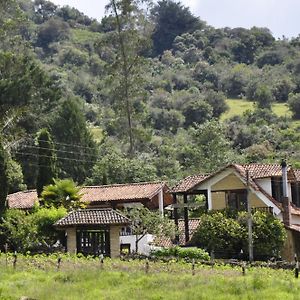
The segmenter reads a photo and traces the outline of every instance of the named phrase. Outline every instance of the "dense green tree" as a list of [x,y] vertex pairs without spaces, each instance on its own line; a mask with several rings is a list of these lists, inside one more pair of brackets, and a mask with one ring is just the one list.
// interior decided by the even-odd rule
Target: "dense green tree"
[[270,89],[265,85],[262,84],[258,86],[255,93],[255,98],[257,105],[258,108],[263,109],[271,109],[271,104],[273,100],[272,93]]
[[283,61],[283,56],[281,52],[274,50],[267,50],[259,55],[256,61],[257,65],[261,68],[265,65],[269,65],[273,66],[279,64],[281,64]]
[[3,216],[0,226],[0,239],[5,243],[7,243],[10,250],[14,250],[25,254],[28,251],[50,251],[54,249],[50,248],[54,245],[62,234],[62,232],[58,232],[54,227],[54,223],[66,215],[67,211],[63,208],[36,208],[29,214],[22,210],[14,209],[7,210]]
[[[212,212],[212,213],[201,215],[201,225],[193,236],[192,243],[209,251],[214,250],[216,255],[220,257],[237,257],[242,249],[244,253],[248,253],[247,226],[247,212]],[[279,257],[286,238],[286,234],[283,223],[271,214],[267,214],[263,212],[258,211],[253,214],[253,237],[254,255],[256,259],[267,259],[273,257]]]
[[289,97],[288,103],[289,107],[293,114],[293,117],[296,119],[300,119],[300,93],[296,93],[298,94],[290,94]]
[[57,6],[53,3],[51,1],[43,0],[35,0],[34,3],[34,7],[33,7],[35,12],[34,17],[34,21],[39,24],[43,23],[47,21],[51,18],[55,16],[57,8]]
[[238,161],[238,157],[234,155],[234,151],[232,150],[230,141],[226,138],[223,125],[216,120],[212,120],[200,125],[198,125],[194,128],[190,128],[190,135],[191,139],[188,146],[184,147],[184,154],[186,162],[188,162],[189,167],[199,173],[199,170],[206,172],[211,172],[233,161]]
[[213,115],[213,110],[212,106],[203,100],[201,99],[192,99],[192,100],[185,104],[184,108],[183,109],[183,114],[185,118],[185,122],[184,123],[185,127],[188,127],[194,124],[202,124],[211,119]]
[[38,132],[37,136],[38,158],[38,167],[36,187],[39,198],[44,187],[45,186],[53,183],[53,179],[55,179],[57,175],[56,160],[56,155],[53,142],[50,134],[47,129],[43,128]]
[[216,92],[211,90],[212,91],[209,91],[205,94],[204,99],[208,104],[210,104],[213,110],[213,112],[212,114],[214,118],[218,118],[225,112],[229,109],[228,105],[226,103],[226,99],[224,94],[220,92]]
[[25,211],[17,209],[10,209],[5,212],[1,221],[0,228],[0,239],[9,245],[9,249],[23,253],[31,250],[37,247],[38,243],[37,227],[35,223],[32,222],[30,217],[27,216]]
[[39,28],[39,31],[37,35],[37,45],[44,48],[44,49],[48,49],[49,44],[53,42],[56,42],[60,40],[67,39],[69,36],[69,27],[68,23],[65,22],[60,19],[56,18],[51,18],[46,22],[42,24]]
[[240,225],[238,221],[231,218],[227,218],[225,214],[221,212],[216,212],[212,214],[205,214],[201,216],[201,225],[193,236],[191,243],[206,250],[210,253],[213,251],[217,257],[236,257],[237,255],[243,247],[243,240],[246,236],[246,230]]
[[188,7],[184,7],[180,2],[175,2],[172,0],[161,0],[163,1],[158,1],[157,5],[153,8],[152,12],[152,16],[154,20],[155,24],[154,32],[152,37],[153,41],[153,48],[154,55],[162,54],[166,50],[172,48],[172,44],[175,38],[180,35],[187,32],[192,32],[197,29],[201,29],[206,25],[200,19],[192,15]]
[[79,103],[76,99],[70,98],[63,102],[53,122],[52,130],[58,155],[57,156],[57,164],[60,170],[59,177],[70,178],[81,184],[85,180],[97,159],[96,143],[94,141],[91,133],[87,126],[86,121]]
[[156,180],[156,169],[152,162],[152,160],[147,157],[143,157],[129,158],[116,149],[108,143],[101,144],[100,158],[95,165],[92,170],[91,175],[86,181],[87,184],[92,185],[122,183],[139,182],[143,182],[147,181]]
[[24,178],[21,166],[19,163],[14,160],[10,158],[9,158],[7,163],[7,167],[8,187],[8,191],[9,193],[13,193],[21,190],[25,190],[26,189],[26,185],[24,183]]

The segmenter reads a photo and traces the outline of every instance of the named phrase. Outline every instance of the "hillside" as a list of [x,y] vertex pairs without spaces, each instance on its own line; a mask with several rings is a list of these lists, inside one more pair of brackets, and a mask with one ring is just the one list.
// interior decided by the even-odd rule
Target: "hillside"
[[299,132],[300,96],[300,38],[275,40],[268,28],[229,28],[217,29],[191,14],[189,10],[180,4],[170,0],[158,2],[147,16],[141,7],[124,7],[117,11],[119,19],[112,10],[100,23],[69,7],[59,7],[45,0],[17,0],[12,2],[4,1],[1,5],[0,57],[1,91],[1,139],[9,158],[13,178],[9,185],[9,193],[25,187],[32,188],[36,186],[38,172],[42,165],[39,152],[41,148],[36,142],[37,131],[47,127],[53,141],[52,153],[56,156],[57,176],[61,178],[71,177],[80,184],[118,183],[135,181],[166,180],[174,181],[188,174],[212,171],[230,162],[276,162],[286,157],[292,165],[300,166],[300,136]]

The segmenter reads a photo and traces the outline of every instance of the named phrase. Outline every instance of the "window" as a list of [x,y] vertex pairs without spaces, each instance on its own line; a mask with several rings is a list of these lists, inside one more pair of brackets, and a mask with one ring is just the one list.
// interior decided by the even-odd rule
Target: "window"
[[280,202],[282,201],[283,193],[283,188],[282,177],[271,177],[272,195],[273,198]]
[[234,210],[246,210],[247,208],[247,190],[238,190],[234,191],[226,191],[227,207],[228,208]]
[[292,183],[291,184],[292,200],[293,204],[294,204],[298,207],[300,207],[300,183],[298,182],[294,182]]

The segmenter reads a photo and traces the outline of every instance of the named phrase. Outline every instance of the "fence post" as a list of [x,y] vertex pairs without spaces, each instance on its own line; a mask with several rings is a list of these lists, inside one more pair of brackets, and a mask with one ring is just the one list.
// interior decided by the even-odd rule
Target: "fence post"
[[192,262],[192,274],[194,277],[195,273],[195,260],[193,257]]
[[213,269],[214,265],[215,253],[213,249],[211,252],[211,262],[212,264],[211,265]]
[[244,277],[246,273],[246,269],[245,262],[242,262],[242,274]]
[[145,264],[145,273],[148,274],[149,272],[149,261],[147,257]]
[[104,258],[103,254],[100,254],[99,257],[100,264],[100,268],[103,269],[104,267]]
[[16,269],[17,263],[17,251],[15,251],[13,257],[14,257],[13,262],[13,268]]
[[298,259],[296,253],[295,256],[295,278],[298,278],[299,276],[299,264]]
[[61,265],[62,258],[59,256],[57,260],[57,271],[60,269]]

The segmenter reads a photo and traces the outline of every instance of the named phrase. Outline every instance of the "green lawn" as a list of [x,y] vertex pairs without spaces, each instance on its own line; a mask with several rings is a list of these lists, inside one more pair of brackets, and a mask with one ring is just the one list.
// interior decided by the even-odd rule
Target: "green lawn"
[[55,258],[20,258],[16,270],[12,268],[10,259],[9,266],[5,266],[5,259],[3,255],[0,259],[0,299],[20,299],[24,296],[36,299],[70,299],[74,300],[79,299],[138,299],[223,299],[286,299],[299,299],[300,287],[300,282],[294,278],[292,271],[274,270],[263,268],[251,268],[246,270],[246,276],[243,276],[239,267],[221,266],[212,267],[200,265],[196,265],[194,277],[191,273],[191,264],[174,262],[168,263],[150,262],[149,274],[145,274],[145,261],[122,262],[118,260],[105,260],[103,270],[99,265],[99,260],[93,259],[63,258],[60,270],[56,270]]
[[[255,102],[242,99],[227,99],[226,102],[229,106],[229,110],[221,116],[221,120],[225,120],[237,115],[241,115],[247,110],[254,110],[254,103]],[[291,117],[291,113],[289,110],[288,106],[284,103],[273,103],[272,108],[273,112],[279,116],[284,116]]]

